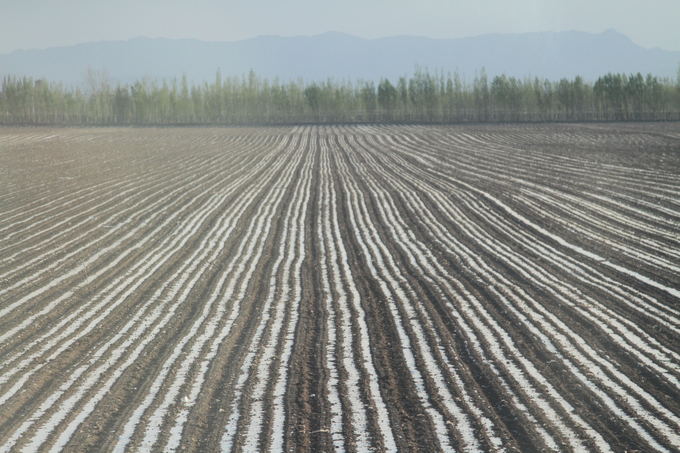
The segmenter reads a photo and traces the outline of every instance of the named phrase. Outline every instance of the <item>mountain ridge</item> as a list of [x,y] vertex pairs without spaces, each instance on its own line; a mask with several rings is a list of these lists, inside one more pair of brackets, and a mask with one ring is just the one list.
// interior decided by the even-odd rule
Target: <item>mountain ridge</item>
[[553,80],[580,75],[590,81],[607,72],[650,73],[662,77],[675,78],[680,60],[680,52],[639,46],[626,36],[613,29],[600,33],[589,33],[574,31],[509,34],[487,34],[469,37],[447,39],[405,35],[376,38],[363,38],[341,32],[331,31],[311,36],[288,36],[266,35],[235,41],[206,41],[190,38],[161,38],[137,37],[122,41],[100,41],[40,49],[17,50],[0,56],[0,75],[30,76],[76,85],[84,83],[87,68],[106,73],[110,81],[127,83],[145,77],[172,79],[185,75],[193,82],[213,80],[218,68],[224,76],[240,76],[252,70],[262,77],[290,80],[301,78],[306,80],[351,79],[377,80],[383,76],[392,79],[411,74],[417,66],[431,71],[456,72],[470,81],[483,67],[490,76],[501,73],[517,77],[539,77]]

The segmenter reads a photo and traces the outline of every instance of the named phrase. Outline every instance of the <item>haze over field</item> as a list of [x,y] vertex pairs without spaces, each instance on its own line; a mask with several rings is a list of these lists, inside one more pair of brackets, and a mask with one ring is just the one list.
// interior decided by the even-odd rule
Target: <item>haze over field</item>
[[207,0],[193,2],[152,0],[141,2],[122,0],[118,2],[11,0],[0,5],[0,74],[24,75],[75,84],[82,83],[87,69],[105,70],[114,81],[127,83],[142,77],[171,78],[187,74],[192,81],[212,80],[218,67],[226,75],[241,75],[252,69],[267,78],[318,80],[329,78],[376,79],[383,77],[394,78],[412,73],[417,64],[430,70],[457,71],[470,80],[483,66],[491,76],[500,72],[515,77],[534,76],[556,79],[581,75],[590,81],[607,72],[652,73],[661,77],[675,77],[680,59],[680,30],[675,23],[680,14],[680,2],[673,0],[653,0],[642,3],[632,0],[602,0],[590,3],[584,0],[521,0],[510,3],[500,0],[469,2],[434,0],[411,2],[400,0],[325,2],[298,0],[282,3],[269,0],[220,2]]
[[0,74],[17,74],[74,84],[82,83],[88,68],[104,72],[115,82],[130,82],[144,77],[172,79],[185,74],[194,82],[212,81],[218,68],[226,75],[243,75],[252,69],[260,76],[285,80],[364,79],[377,80],[383,76],[394,80],[401,76],[411,74],[417,65],[434,71],[457,72],[470,81],[482,67],[491,75],[503,73],[515,77],[536,76],[553,80],[580,75],[589,81],[609,72],[654,74],[661,77],[674,77],[680,62],[680,52],[641,48],[624,35],[613,30],[595,34],[579,32],[506,34],[492,34],[469,38],[449,39],[435,39],[409,36],[399,36],[377,39],[367,39],[337,32],[295,37],[265,36],[233,42],[208,42],[191,39],[140,38],[124,41],[96,42],[44,50],[18,51],[0,57]]
[[680,3],[676,0],[533,0],[479,0],[475,1],[423,0],[416,2],[405,0],[347,0],[343,1],[293,0],[282,2],[267,0],[233,0],[229,1],[205,0],[186,1],[178,0],[119,0],[115,2],[84,0],[53,1],[39,0],[3,0],[0,4],[0,54],[20,49],[43,48],[95,41],[125,40],[139,36],[200,39],[206,41],[235,41],[262,35],[313,35],[331,31],[337,31],[368,38],[402,35],[414,35],[438,38],[460,38],[492,33],[516,33],[575,30],[596,33],[615,28],[643,47],[680,51],[680,28],[676,25],[680,12]]

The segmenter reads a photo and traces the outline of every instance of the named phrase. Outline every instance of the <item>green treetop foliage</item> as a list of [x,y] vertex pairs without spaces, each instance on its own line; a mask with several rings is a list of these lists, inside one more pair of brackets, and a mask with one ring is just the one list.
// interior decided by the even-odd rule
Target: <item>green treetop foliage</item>
[[680,120],[680,67],[677,80],[660,79],[650,74],[606,74],[591,84],[579,77],[554,81],[536,78],[519,78],[497,75],[490,79],[483,69],[469,83],[457,74],[432,73],[419,68],[411,77],[402,77],[395,81],[381,79],[377,84],[372,81],[283,82],[259,78],[253,71],[242,77],[225,77],[218,71],[212,83],[192,84],[185,78],[161,81],[145,79],[129,84],[113,84],[100,74],[88,72],[84,88],[68,88],[60,84],[26,77],[4,76],[0,86],[0,124],[109,125],[218,125],[374,122],[416,123],[536,121]]

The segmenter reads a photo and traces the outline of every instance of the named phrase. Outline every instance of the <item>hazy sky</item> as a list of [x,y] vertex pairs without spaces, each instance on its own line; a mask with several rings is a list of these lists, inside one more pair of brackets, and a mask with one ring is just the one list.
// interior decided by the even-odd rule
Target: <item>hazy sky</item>
[[264,34],[289,35],[308,35],[331,31],[339,31],[370,38],[402,34],[427,36],[438,38],[471,36],[488,33],[576,30],[593,32],[615,29],[627,35],[635,42],[645,47],[659,47],[670,50],[680,50],[680,0],[345,0],[339,1],[319,0],[6,0],[0,0],[0,54],[18,49],[41,48],[90,41],[127,39],[140,36],[200,39],[218,41],[236,40]]

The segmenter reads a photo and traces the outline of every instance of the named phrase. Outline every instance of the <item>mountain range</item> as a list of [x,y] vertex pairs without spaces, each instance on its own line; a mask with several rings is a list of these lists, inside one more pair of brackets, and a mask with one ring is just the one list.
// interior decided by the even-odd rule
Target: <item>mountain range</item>
[[224,76],[242,76],[252,69],[258,75],[283,81],[301,78],[305,80],[350,79],[377,80],[383,76],[392,79],[411,74],[419,67],[432,71],[456,72],[469,81],[483,68],[489,76],[501,73],[517,77],[539,77],[553,80],[580,75],[589,81],[608,72],[649,73],[662,77],[675,78],[680,64],[680,52],[640,47],[624,35],[613,30],[601,33],[589,33],[572,31],[513,34],[491,34],[466,38],[442,39],[408,36],[397,36],[375,39],[365,39],[342,33],[331,32],[313,36],[282,37],[278,36],[263,36],[231,42],[208,42],[191,39],[136,38],[125,41],[92,42],[37,50],[20,50],[0,55],[0,75],[14,75],[29,76],[76,85],[84,83],[88,68],[105,75],[113,82],[128,82],[145,77],[172,79],[185,75],[193,82],[212,81],[218,68]]

